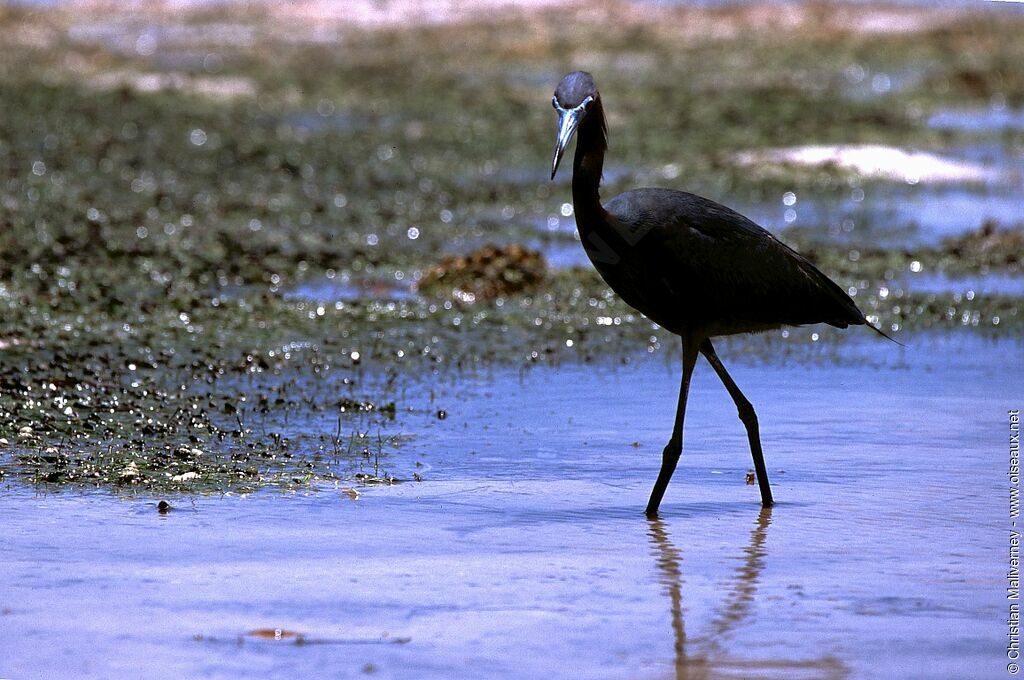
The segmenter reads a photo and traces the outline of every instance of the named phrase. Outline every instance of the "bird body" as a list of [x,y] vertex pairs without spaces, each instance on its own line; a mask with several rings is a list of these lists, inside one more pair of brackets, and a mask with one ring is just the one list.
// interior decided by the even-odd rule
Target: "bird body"
[[[602,228],[584,227],[580,236],[590,259],[605,281],[631,305],[665,328],[677,334],[699,329],[712,336],[762,331],[785,325],[798,325],[822,322],[842,328],[866,322],[848,295],[800,255],[744,216],[709,199],[671,189],[645,188],[622,193],[603,206],[607,214]],[[611,241],[618,242],[614,251],[600,246]]]
[[708,199],[685,192],[658,188],[645,188],[624,192],[602,205],[598,194],[607,142],[607,128],[601,99],[591,75],[578,71],[564,76],[551,100],[560,118],[552,169],[553,179],[563,154],[574,134],[578,138],[573,165],[572,192],[577,226],[584,249],[600,275],[625,302],[682,339],[683,369],[675,426],[664,451],[661,469],[647,507],[648,516],[656,513],[682,450],[682,430],[690,379],[699,353],[707,359],[733,399],[747,432],[762,501],[765,506],[773,504],[754,409],[727,372],[711,345],[711,337],[763,331],[786,325],[826,323],[843,329],[851,325],[867,325],[875,330],[847,294],[805,258],[740,213]]

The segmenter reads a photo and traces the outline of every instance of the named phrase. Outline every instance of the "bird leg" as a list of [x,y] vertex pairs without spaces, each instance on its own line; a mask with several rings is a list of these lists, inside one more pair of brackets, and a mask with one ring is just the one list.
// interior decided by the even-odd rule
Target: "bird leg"
[[700,351],[711,365],[723,383],[733,400],[737,408],[739,416],[746,429],[763,506],[767,507],[773,505],[773,499],[770,487],[760,441],[758,420],[754,408],[744,395],[728,373],[715,351],[709,339],[705,339],[700,347]]
[[683,424],[690,381],[697,357],[700,344],[699,340],[695,338],[688,339],[684,337],[682,341],[682,376],[675,423],[671,439],[664,449],[661,469],[653,489],[645,512],[648,517],[656,516],[662,499],[682,452],[682,446]]

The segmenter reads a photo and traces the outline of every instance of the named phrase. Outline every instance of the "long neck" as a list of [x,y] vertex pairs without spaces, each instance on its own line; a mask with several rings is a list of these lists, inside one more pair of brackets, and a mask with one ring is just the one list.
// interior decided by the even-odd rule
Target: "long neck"
[[572,191],[577,224],[581,231],[601,223],[605,220],[606,214],[599,199],[599,189],[605,153],[607,145],[603,110],[599,100],[579,128],[573,168]]

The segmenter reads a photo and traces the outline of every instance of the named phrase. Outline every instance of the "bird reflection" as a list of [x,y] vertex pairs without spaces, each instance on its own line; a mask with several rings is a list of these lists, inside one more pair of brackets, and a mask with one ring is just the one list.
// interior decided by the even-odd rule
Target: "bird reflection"
[[667,589],[671,601],[672,624],[674,635],[674,646],[677,670],[681,667],[681,660],[685,660],[685,648],[686,636],[682,608],[682,574],[680,565],[682,558],[678,549],[673,545],[662,520],[658,516],[648,517],[650,528],[649,534],[652,539],[656,561],[661,574],[660,579]]
[[657,516],[648,518],[652,549],[660,574],[660,579],[670,599],[674,646],[676,679],[689,679],[705,677],[710,671],[709,661],[722,656],[726,648],[724,644],[729,636],[749,615],[767,553],[765,544],[772,514],[772,506],[762,507],[744,550],[744,557],[729,585],[726,597],[712,621],[708,635],[691,641],[688,648],[682,600],[682,555],[672,542],[664,522]]

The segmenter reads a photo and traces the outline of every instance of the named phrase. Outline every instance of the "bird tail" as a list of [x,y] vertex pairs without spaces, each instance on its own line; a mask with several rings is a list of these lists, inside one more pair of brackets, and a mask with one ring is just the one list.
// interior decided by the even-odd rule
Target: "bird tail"
[[904,344],[894,339],[887,334],[879,328],[869,322],[865,320],[864,322],[866,326],[878,334],[901,347],[907,347]]

